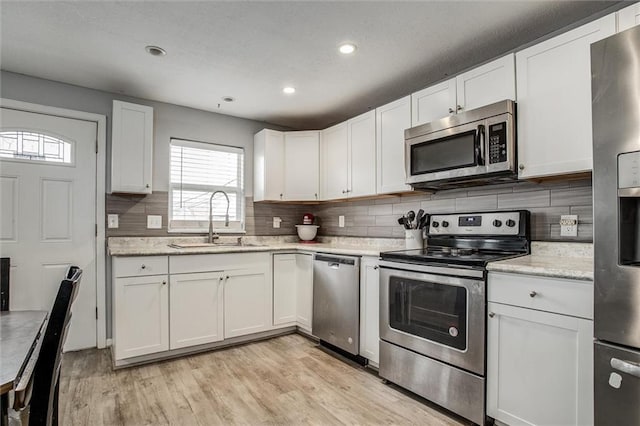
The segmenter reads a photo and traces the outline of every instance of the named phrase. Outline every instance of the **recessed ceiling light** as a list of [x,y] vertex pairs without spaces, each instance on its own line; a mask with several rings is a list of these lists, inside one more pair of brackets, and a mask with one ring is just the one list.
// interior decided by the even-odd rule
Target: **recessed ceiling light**
[[345,43],[341,45],[340,44],[339,49],[340,53],[347,55],[350,54],[354,53],[357,48],[356,44],[350,43]]
[[221,99],[225,102],[234,102],[235,100],[236,99],[230,96],[221,97],[223,98]]
[[296,92],[296,89],[293,87],[286,87],[282,89],[285,94],[292,94]]
[[165,50],[160,47],[156,46],[152,46],[150,45],[145,47],[146,51],[153,56],[164,56],[168,53]]

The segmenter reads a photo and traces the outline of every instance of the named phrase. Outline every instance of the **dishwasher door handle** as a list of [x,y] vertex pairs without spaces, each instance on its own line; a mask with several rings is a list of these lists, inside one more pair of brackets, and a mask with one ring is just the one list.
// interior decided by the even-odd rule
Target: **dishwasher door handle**
[[338,269],[340,266],[340,264],[335,262],[328,262],[328,266],[333,269]]

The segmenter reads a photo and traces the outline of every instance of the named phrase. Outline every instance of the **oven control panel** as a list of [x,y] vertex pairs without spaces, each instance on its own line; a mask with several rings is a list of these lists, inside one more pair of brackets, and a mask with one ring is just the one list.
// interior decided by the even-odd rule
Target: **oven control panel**
[[471,214],[435,214],[431,216],[430,225],[428,235],[518,235],[520,230],[520,212],[515,212],[494,212]]

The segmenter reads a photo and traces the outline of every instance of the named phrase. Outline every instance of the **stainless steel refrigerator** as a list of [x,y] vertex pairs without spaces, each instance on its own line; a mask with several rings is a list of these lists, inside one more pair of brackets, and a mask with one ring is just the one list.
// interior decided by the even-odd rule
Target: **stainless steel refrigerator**
[[594,250],[595,263],[594,326],[596,340],[594,346],[595,421],[597,425],[640,425],[640,27],[635,27],[593,44],[591,48],[593,138]]

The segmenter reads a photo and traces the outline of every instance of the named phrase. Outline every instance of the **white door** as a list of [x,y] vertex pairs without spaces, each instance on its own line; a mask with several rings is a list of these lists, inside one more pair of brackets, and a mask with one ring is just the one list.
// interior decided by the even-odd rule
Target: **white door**
[[349,163],[350,167],[348,193],[348,197],[358,197],[371,195],[375,195],[376,191],[376,121],[375,109],[348,121],[349,147]]
[[296,278],[296,254],[274,254],[273,257],[273,325],[279,325],[295,323],[296,319],[296,289],[297,283]]
[[[78,294],[73,306],[71,324],[64,350],[74,350],[96,346],[96,246],[95,242],[96,222],[96,151],[97,125],[93,122],[1,108],[0,130],[5,137],[1,138],[3,158],[0,157],[0,256],[11,258],[10,310],[50,310],[65,272],[70,265],[77,265],[84,271]],[[20,159],[5,158],[15,152]]]
[[412,115],[411,126],[417,126],[423,124],[455,114],[456,94],[456,79],[454,78],[411,94],[412,108]]
[[170,276],[169,307],[170,324],[169,328],[170,340],[170,349],[175,349],[214,342],[223,340],[223,322],[224,318],[223,297],[223,272],[214,272],[211,273],[175,274]]
[[296,292],[297,300],[296,304],[297,318],[297,325],[309,333],[313,332],[312,331],[313,286],[313,256],[309,254],[296,254],[296,263],[297,269],[296,273],[297,287]]
[[618,16],[618,31],[620,32],[626,30],[635,26],[640,25],[640,2],[639,2],[620,10],[617,12]]
[[272,312],[272,296],[271,281],[268,276],[266,269],[257,267],[240,270],[226,271],[224,283],[224,339],[265,331],[270,328]]
[[411,187],[406,184],[405,167],[405,144],[404,133],[406,129],[411,127],[411,96],[407,96],[376,109],[377,185],[377,194],[410,191]]
[[460,75],[456,78],[457,86],[457,109],[458,113],[474,109],[507,99],[516,100],[515,63],[515,57],[513,53],[471,70]]
[[322,131],[322,139],[321,143],[322,153],[322,167],[323,199],[330,200],[343,198],[347,198],[348,180],[348,132],[347,123],[344,122]]
[[363,257],[361,263],[360,307],[360,354],[371,362],[376,365],[379,363],[379,283],[378,259],[374,258],[369,258]]
[[284,197],[286,201],[299,201],[318,200],[319,184],[319,131],[302,131],[300,132],[289,132],[285,133],[285,195]]

